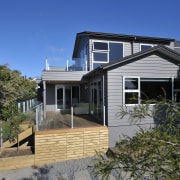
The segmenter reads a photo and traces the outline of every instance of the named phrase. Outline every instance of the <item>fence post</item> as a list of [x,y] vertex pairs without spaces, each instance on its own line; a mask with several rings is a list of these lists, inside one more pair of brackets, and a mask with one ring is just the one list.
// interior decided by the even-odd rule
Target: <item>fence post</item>
[[2,131],[2,127],[0,130],[1,131],[0,135],[1,141],[0,139],[1,150],[3,147],[3,140],[2,135],[3,137]]
[[26,111],[29,111],[29,102],[30,101],[26,100]]
[[36,107],[36,129],[38,132],[38,107]]
[[21,104],[22,103],[18,102],[18,107],[19,111],[21,108]]
[[103,117],[103,124],[105,127],[105,107],[104,105]]
[[25,112],[25,101],[23,101],[23,112]]
[[73,105],[71,108],[71,128],[73,128]]
[[43,111],[42,106],[43,104],[41,102],[40,107],[40,125],[43,120]]
[[29,100],[29,106],[31,110],[32,107],[32,99]]

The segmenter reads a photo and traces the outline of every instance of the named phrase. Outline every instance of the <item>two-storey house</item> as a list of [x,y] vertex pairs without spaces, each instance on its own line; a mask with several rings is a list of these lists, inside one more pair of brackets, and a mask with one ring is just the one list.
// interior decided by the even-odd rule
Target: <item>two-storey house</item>
[[[178,103],[180,100],[180,71],[179,67],[180,63],[180,43],[174,39],[129,35],[89,32],[85,31],[77,34],[74,47],[73,54],[74,65],[63,68],[52,67],[47,64],[46,68],[43,72],[42,76],[43,88],[43,99],[45,112],[69,109],[73,106],[82,103],[88,104],[88,112],[84,110],[84,113],[90,113],[99,123],[107,125],[109,130],[109,147],[114,146],[115,144],[123,134],[132,135],[137,131],[137,124],[130,124],[128,118],[118,119],[117,114],[120,110],[120,106],[126,106],[128,109],[137,104],[143,103],[147,98],[154,99],[163,94],[165,89],[168,99],[175,99]],[[138,123],[140,126],[145,127],[154,126],[154,119],[147,119]]]

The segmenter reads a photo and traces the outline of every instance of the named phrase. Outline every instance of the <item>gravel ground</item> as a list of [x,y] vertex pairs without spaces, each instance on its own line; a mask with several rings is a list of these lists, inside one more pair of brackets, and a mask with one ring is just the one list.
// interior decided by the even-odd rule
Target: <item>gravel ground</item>
[[49,164],[41,167],[32,167],[13,170],[4,171],[0,172],[0,180],[98,180],[92,172],[93,161],[93,157],[90,158],[86,158],[61,162]]

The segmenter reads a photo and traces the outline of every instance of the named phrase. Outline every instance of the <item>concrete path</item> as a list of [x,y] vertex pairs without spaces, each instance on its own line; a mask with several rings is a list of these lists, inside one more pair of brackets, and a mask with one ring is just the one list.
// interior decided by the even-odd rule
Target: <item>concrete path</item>
[[[32,178],[34,180],[39,179],[38,176],[35,175],[39,173],[35,170],[31,168],[22,168],[24,169],[12,170],[0,172],[0,180],[19,180],[27,178]],[[89,170],[80,170],[82,171],[78,171],[74,172],[74,180],[92,180],[92,179],[88,171]],[[65,180],[69,180],[68,175],[69,174],[55,174],[48,176],[50,179],[55,180],[60,180],[58,179]]]
[[86,170],[81,170],[83,171],[78,171],[74,173],[74,180],[92,180],[90,175],[88,171]]

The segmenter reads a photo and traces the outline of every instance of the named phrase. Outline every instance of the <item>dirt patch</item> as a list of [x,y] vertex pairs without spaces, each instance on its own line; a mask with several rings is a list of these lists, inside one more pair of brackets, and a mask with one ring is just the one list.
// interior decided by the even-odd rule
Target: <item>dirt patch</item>
[[24,149],[19,149],[19,151],[17,151],[17,148],[12,148],[14,149],[6,149],[8,150],[4,149],[0,154],[0,158],[4,158],[11,157],[19,156],[32,155],[33,153],[33,152],[30,148]]

